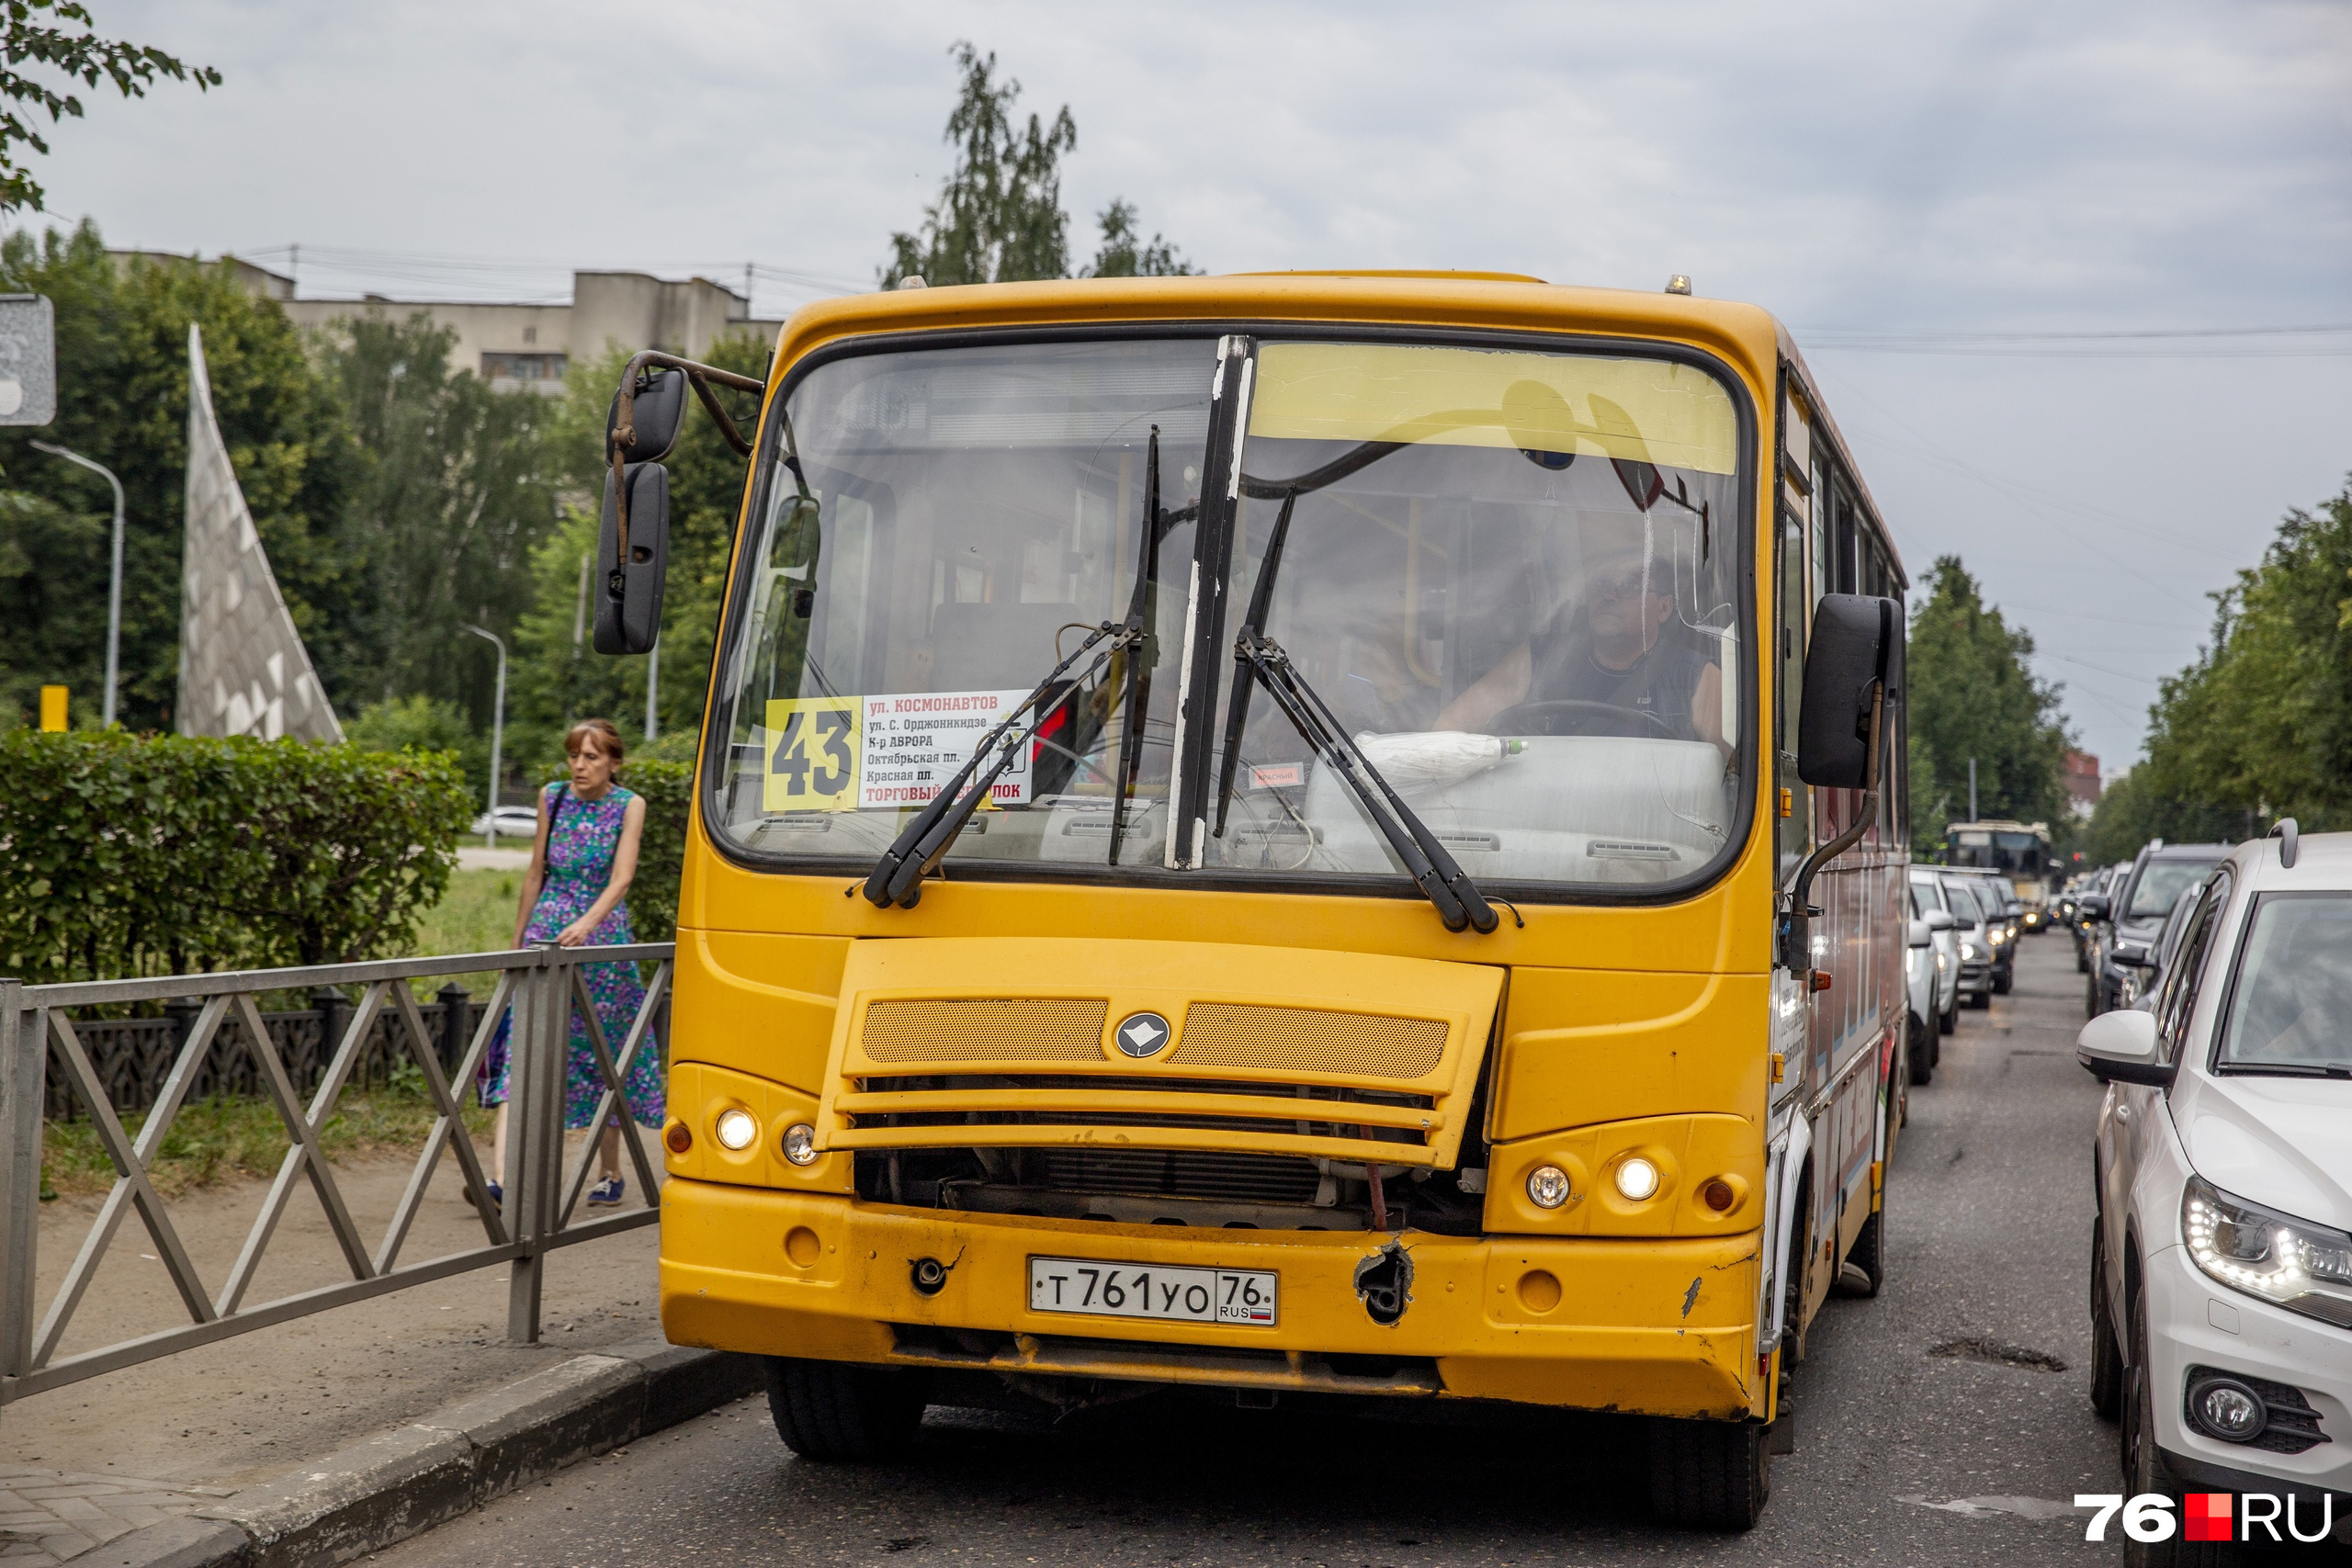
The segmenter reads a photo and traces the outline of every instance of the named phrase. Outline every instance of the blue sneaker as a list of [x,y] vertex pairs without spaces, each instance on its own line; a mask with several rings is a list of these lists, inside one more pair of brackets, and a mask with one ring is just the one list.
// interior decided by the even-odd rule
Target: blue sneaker
[[610,1176],[604,1179],[592,1187],[586,1195],[586,1202],[592,1206],[617,1206],[624,1201],[625,1180],[617,1176]]
[[[503,1195],[502,1182],[494,1179],[486,1179],[484,1184],[491,1205],[493,1209],[502,1207]],[[467,1201],[477,1207],[481,1206],[475,1194],[469,1190],[467,1194]]]

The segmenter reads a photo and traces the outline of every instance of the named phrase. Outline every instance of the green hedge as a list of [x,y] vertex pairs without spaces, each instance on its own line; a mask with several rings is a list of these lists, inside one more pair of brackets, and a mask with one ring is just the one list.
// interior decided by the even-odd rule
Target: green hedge
[[[616,782],[647,799],[647,814],[639,847],[638,868],[626,898],[637,940],[645,942],[670,942],[674,936],[694,771],[693,762],[633,757],[626,761]],[[549,768],[545,783],[569,779],[568,771],[560,765]]]
[[0,736],[0,974],[44,981],[350,961],[404,953],[419,915],[441,899],[455,861],[455,843],[476,808],[450,753],[379,753],[300,742],[133,736],[119,731],[51,734],[17,728]]

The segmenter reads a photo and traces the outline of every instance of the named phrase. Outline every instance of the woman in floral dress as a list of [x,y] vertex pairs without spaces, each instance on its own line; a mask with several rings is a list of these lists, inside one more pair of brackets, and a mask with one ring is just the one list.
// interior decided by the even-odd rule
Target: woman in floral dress
[[[548,941],[566,947],[627,944],[636,940],[625,897],[636,868],[646,809],[643,798],[614,782],[626,752],[621,735],[607,719],[580,721],[565,737],[571,780],[548,784],[539,802],[537,840],[518,902],[514,946]],[[582,964],[581,971],[609,1050],[617,1055],[645,998],[634,963]],[[573,1014],[566,1077],[565,1126],[574,1130],[589,1127],[605,1088],[583,1020]],[[504,1173],[511,1009],[485,1056],[481,1102],[494,1107],[493,1171]],[[664,1112],[662,1066],[650,1038],[641,1044],[625,1081],[627,1112],[641,1123],[659,1124]],[[599,1179],[586,1196],[590,1204],[616,1205],[623,1198],[617,1113],[602,1131],[598,1143]],[[492,1181],[492,1197],[503,1198],[503,1190]]]

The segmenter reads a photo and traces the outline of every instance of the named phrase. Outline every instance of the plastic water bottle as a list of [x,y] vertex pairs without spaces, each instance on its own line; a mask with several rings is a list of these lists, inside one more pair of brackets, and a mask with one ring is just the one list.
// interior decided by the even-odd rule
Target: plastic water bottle
[[1496,766],[1525,749],[1521,739],[1458,731],[1363,733],[1355,736],[1356,744],[1372,765],[1399,791],[1438,789],[1453,785]]

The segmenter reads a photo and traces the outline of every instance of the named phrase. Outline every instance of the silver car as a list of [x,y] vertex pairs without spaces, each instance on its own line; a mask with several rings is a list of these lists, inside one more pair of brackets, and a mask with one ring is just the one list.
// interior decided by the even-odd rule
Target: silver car
[[1910,874],[1911,906],[1914,918],[1928,920],[1936,949],[1938,973],[1937,1010],[1932,1022],[1937,1034],[1951,1034],[1956,1027],[1962,969],[1961,941],[1957,923],[1939,882],[1934,872],[1916,869]]

